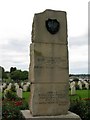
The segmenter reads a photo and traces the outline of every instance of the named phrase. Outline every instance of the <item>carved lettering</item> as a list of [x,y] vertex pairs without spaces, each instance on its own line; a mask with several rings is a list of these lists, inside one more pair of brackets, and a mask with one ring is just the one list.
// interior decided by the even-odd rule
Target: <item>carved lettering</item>
[[52,69],[56,68],[61,69],[59,68],[66,69],[68,68],[67,64],[67,60],[65,59],[60,58],[62,57],[46,57],[40,56],[39,58],[39,55],[36,59],[37,62],[35,66],[33,67],[36,68],[43,68]]
[[38,102],[35,103],[38,104],[54,104],[63,105],[67,104],[68,101],[62,100],[66,97],[64,96],[67,96],[65,92],[63,91],[60,92],[60,93],[56,91],[57,92],[52,92],[42,93],[38,93],[38,98],[39,98]]

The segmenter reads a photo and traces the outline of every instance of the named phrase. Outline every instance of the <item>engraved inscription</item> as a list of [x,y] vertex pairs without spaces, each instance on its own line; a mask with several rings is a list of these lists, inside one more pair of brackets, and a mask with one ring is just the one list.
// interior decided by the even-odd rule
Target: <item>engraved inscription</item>
[[67,69],[67,60],[65,59],[60,58],[62,57],[46,57],[40,56],[39,58],[39,55],[36,59],[36,64],[34,68],[49,68],[47,69],[51,68],[50,69],[58,68],[62,68]]
[[39,98],[38,102],[35,103],[38,104],[54,104],[63,105],[67,104],[68,101],[65,100],[65,98],[67,95],[65,91],[57,92],[58,91],[54,92],[48,91],[50,92],[44,93],[38,93],[38,98]]
[[68,67],[64,67],[54,66],[41,66],[35,65],[34,68],[43,69],[41,68],[52,69],[56,69],[54,68],[61,69],[68,69]]

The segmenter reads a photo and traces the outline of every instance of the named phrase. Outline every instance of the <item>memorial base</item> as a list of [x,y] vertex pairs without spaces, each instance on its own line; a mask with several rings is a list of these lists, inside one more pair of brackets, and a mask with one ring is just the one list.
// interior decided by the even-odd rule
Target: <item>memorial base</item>
[[68,114],[64,115],[52,116],[35,116],[35,117],[31,115],[29,110],[21,110],[21,112],[23,116],[24,119],[25,117],[25,120],[81,120],[81,118],[77,115],[73,113],[68,111]]

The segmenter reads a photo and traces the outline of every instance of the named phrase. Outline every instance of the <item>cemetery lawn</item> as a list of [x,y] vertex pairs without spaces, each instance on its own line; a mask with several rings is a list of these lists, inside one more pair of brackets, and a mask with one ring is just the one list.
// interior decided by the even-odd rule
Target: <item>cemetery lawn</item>
[[[90,98],[90,90],[76,90],[76,95],[74,95],[70,96],[71,99],[82,98],[80,99],[86,98]],[[69,93],[70,95],[70,90]]]
[[24,97],[26,101],[29,102],[30,94],[30,92],[23,92],[23,99]]
[[76,90],[77,95],[78,95],[82,98],[90,98],[90,90]]

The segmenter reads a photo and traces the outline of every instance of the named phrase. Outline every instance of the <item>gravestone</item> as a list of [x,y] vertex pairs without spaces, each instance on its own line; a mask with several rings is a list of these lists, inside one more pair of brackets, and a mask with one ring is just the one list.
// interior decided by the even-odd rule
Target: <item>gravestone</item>
[[[48,120],[55,119],[62,120],[66,120],[67,116],[68,115],[68,118],[71,114],[71,112],[69,116],[68,112],[69,106],[69,94],[68,96],[69,90],[69,76],[68,57],[68,51],[67,32],[67,25],[66,12],[62,11],[47,10],[41,13],[35,14],[33,21],[32,32],[32,43],[30,46],[30,74],[31,90],[30,109],[30,114],[28,119],[27,115],[28,117],[28,111],[24,112],[22,111],[23,116],[28,120],[32,120],[36,119],[37,120],[41,119],[43,120],[50,119]],[[43,117],[38,118],[36,117],[35,119],[35,116],[43,116]],[[58,116],[59,117],[50,117],[49,116]],[[63,116],[60,117],[57,115],[63,115]],[[62,118],[65,114],[66,117]],[[49,117],[45,117],[44,119],[44,115]],[[71,120],[73,120],[71,118],[73,117],[70,117]],[[81,119],[76,119],[79,120]]]
[[18,97],[21,98],[22,98],[22,91],[23,93],[22,88],[18,88],[16,92]]
[[6,83],[3,83],[3,88],[4,88],[8,85]]
[[29,86],[25,84],[24,86],[23,84],[23,91],[27,91],[28,87]]
[[87,81],[85,84],[85,87],[88,91],[89,87],[89,83]]
[[21,86],[22,88],[24,83],[22,81]]
[[16,83],[15,88],[16,92],[18,88],[19,90],[19,85],[17,84]]
[[78,82],[79,89],[83,90],[82,89],[82,83],[83,82],[79,81]]
[[71,95],[75,95],[76,93],[76,88],[74,80],[73,83],[72,81],[70,85],[71,91]]

